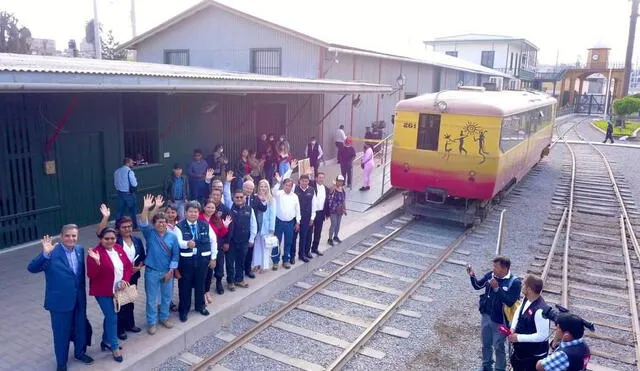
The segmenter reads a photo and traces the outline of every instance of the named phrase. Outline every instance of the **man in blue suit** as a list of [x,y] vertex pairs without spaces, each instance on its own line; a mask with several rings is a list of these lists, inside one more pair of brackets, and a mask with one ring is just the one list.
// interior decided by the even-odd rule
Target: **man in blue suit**
[[45,272],[46,283],[44,307],[50,312],[57,366],[57,371],[66,371],[70,342],[73,338],[75,358],[86,364],[92,364],[94,360],[85,354],[88,340],[86,333],[86,304],[84,248],[76,244],[78,236],[78,227],[73,224],[62,226],[61,237],[62,242],[55,245],[49,236],[44,236],[42,241],[43,251],[29,263],[27,269],[32,273]]

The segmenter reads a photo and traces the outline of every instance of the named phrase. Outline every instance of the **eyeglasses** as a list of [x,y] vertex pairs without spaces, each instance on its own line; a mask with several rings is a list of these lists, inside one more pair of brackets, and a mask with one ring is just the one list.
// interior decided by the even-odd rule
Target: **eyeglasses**
[[120,229],[128,229],[132,228],[132,225],[122,225],[121,224]]
[[243,196],[234,196],[234,199],[242,199],[245,197]]
[[112,240],[116,240],[116,238],[114,237],[104,237],[101,239],[108,241]]

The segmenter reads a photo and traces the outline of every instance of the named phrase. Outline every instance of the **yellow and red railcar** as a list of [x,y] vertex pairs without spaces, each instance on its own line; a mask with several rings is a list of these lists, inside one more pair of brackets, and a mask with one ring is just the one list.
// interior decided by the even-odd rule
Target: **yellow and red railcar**
[[528,91],[486,91],[482,88],[465,88],[457,90],[428,94],[401,101],[396,106],[391,167],[391,183],[395,187],[407,190],[405,205],[411,213],[455,220],[470,224],[478,217],[483,218],[490,202],[502,196],[503,192],[523,178],[537,162],[548,153],[552,137],[556,100],[546,94]]

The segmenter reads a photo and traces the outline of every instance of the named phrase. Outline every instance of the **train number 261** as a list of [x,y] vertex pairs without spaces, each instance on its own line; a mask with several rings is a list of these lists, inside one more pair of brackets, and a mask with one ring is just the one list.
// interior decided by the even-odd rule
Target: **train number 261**
[[416,123],[409,123],[405,122],[404,124],[403,122],[403,128],[415,129],[416,127]]

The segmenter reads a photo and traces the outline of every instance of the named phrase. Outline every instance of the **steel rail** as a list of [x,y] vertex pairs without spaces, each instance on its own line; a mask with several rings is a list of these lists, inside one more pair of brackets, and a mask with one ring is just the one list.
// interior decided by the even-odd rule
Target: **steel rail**
[[[638,310],[635,292],[635,282],[633,278],[632,266],[630,260],[626,234],[629,233],[637,257],[640,259],[640,253],[638,250],[638,243],[622,196],[609,161],[604,153],[594,145],[590,143],[588,144],[600,155],[605,166],[621,210],[620,220],[622,245],[625,262],[625,267],[627,278],[627,286],[629,294],[632,327],[635,341],[636,363],[637,369],[640,371],[640,320],[638,317]],[[571,128],[577,133],[579,138],[584,141],[584,137],[578,133],[575,126]]]
[[417,279],[377,317],[361,335],[345,349],[341,355],[330,365],[325,369],[330,370],[338,370],[345,366],[346,364],[364,345],[391,316],[399,307],[406,300],[420,287],[427,278],[431,276],[440,265],[444,262],[475,228],[472,227],[464,232],[452,243],[443,251],[438,260],[425,269]]
[[205,370],[210,365],[214,365],[218,363],[232,352],[245,344],[258,334],[266,329],[285,315],[298,306],[323,289],[332,282],[350,270],[363,260],[369,256],[375,251],[392,239],[403,230],[408,227],[410,223],[407,223],[401,227],[396,229],[374,244],[339,269],[335,271],[307,290],[302,294],[284,305],[250,329],[244,333],[238,336],[215,353],[205,358],[200,362],[192,366],[191,370]]
[[554,254],[562,231],[565,224],[566,219],[568,210],[569,209],[565,208],[562,215],[560,222],[555,232],[553,241],[546,260],[541,276],[542,281],[545,282],[548,276]]
[[640,333],[640,323],[638,319],[638,312],[632,268],[628,247],[625,226],[624,216],[620,215],[620,221],[621,239],[625,263],[625,268],[627,280],[627,287],[629,295],[630,308],[631,310],[632,326],[634,333],[636,361],[637,370],[640,370],[640,337],[638,336]]
[[571,155],[572,163],[571,177],[569,193],[569,201],[566,222],[565,239],[563,255],[562,280],[562,290],[561,305],[568,309],[568,268],[569,248],[569,244],[572,222],[573,208],[574,194],[576,171],[576,161],[575,154],[570,145],[566,143],[566,139],[564,139],[565,144],[569,150]]

